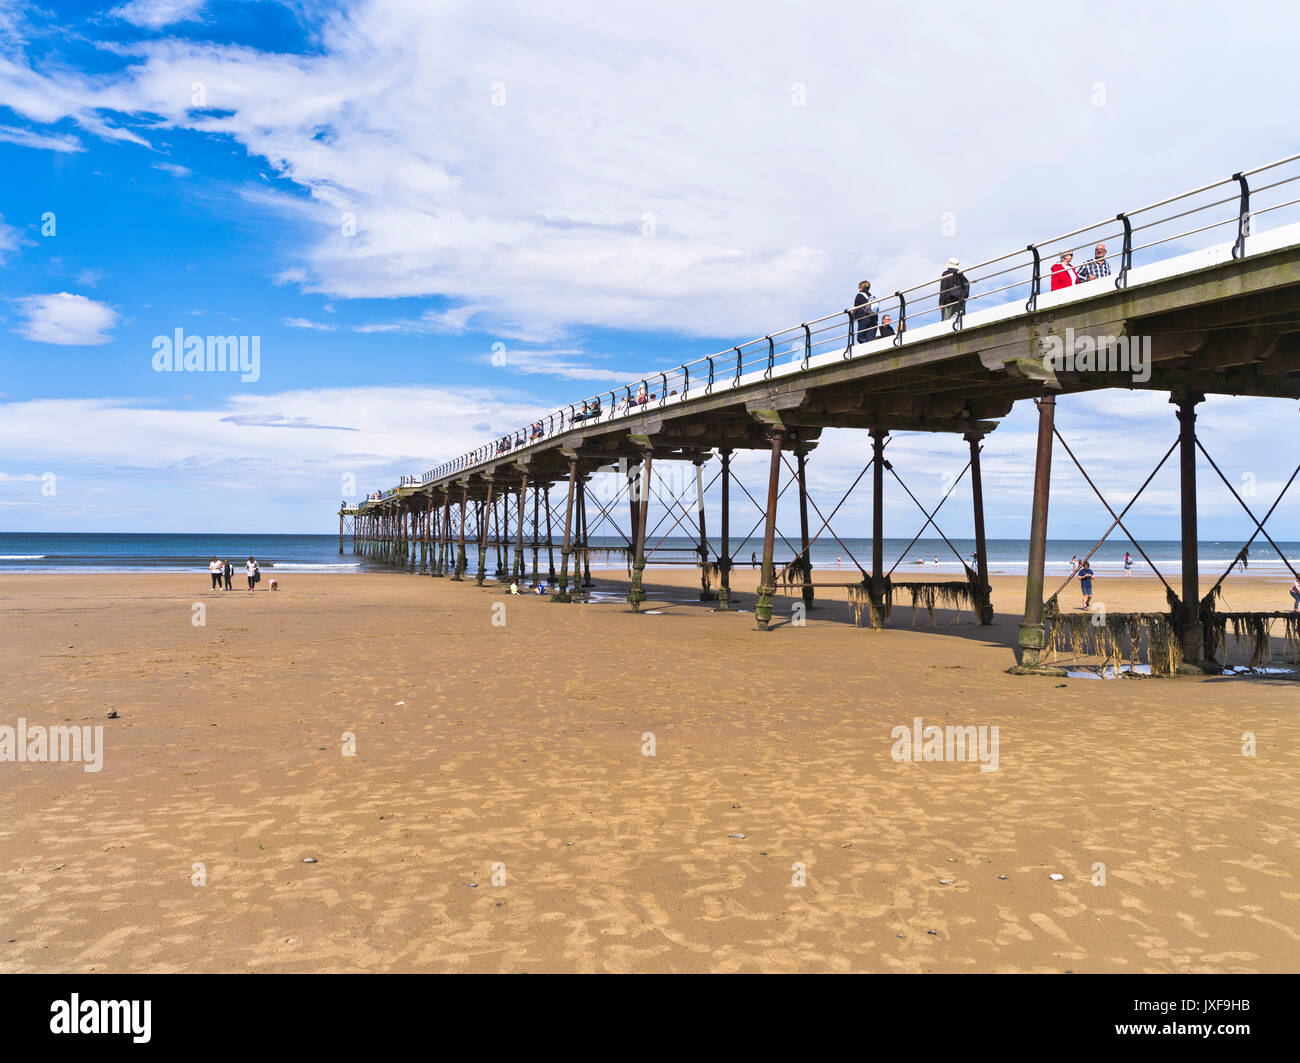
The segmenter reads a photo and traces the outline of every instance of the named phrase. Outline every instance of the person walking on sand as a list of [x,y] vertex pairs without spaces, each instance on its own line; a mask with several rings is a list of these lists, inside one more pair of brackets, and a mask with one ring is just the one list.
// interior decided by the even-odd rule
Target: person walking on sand
[[1124,568],[1126,577],[1130,576],[1133,563],[1132,555],[1126,551],[1124,558]]
[[1080,590],[1083,597],[1083,608],[1086,610],[1090,608],[1091,600],[1093,593],[1093,579],[1094,573],[1086,559],[1081,562],[1075,573],[1080,582]]
[[221,563],[214,555],[210,561],[209,568],[211,579],[211,589],[220,589],[221,585],[222,571],[222,567]]
[[1290,594],[1293,599],[1293,612],[1300,612],[1300,577],[1297,577],[1290,589]]
[[228,559],[223,563],[222,572],[224,583],[224,589],[227,591],[232,590],[233,565]]
[[260,572],[258,564],[252,556],[247,559],[246,570],[249,592],[253,591],[256,583],[260,580]]

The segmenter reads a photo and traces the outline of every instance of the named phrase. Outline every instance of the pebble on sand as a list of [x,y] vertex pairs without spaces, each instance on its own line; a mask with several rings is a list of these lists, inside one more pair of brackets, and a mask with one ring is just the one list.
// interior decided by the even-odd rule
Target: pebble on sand
[[740,839],[744,839],[746,836],[742,833],[736,832],[728,833],[728,837]]
[[1057,873],[1049,874],[1049,878],[1053,881],[1062,881],[1064,877],[1062,874]]
[[314,864],[318,862],[316,858],[308,857],[303,859],[303,863],[310,864]]

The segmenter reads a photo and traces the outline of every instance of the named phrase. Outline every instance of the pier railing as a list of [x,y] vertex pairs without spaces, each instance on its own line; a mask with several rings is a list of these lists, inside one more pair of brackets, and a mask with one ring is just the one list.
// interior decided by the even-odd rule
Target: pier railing
[[[1273,213],[1300,205],[1293,182],[1300,181],[1299,153],[994,257],[960,269],[970,289],[965,298],[941,297],[942,275],[885,296],[870,292],[868,310],[878,316],[874,329],[865,328],[857,314],[864,306],[847,307],[663,371],[654,372],[560,408],[528,425],[519,427],[419,475],[402,476],[400,487],[417,487],[473,469],[576,428],[612,421],[775,375],[789,376],[827,363],[835,353],[847,360],[881,353],[915,340],[962,329],[971,314],[996,308],[1012,308],[1012,316],[1126,287],[1146,268],[1168,260],[1149,255],[1153,249],[1175,244],[1176,258],[1231,242],[1231,257],[1245,257],[1248,238],[1260,231],[1259,220],[1266,216],[1273,228],[1289,215]],[[1106,244],[1109,274],[1080,281],[1066,289],[1050,291],[1051,264],[1066,252],[1092,252],[1098,244]],[[879,334],[887,314],[892,334]]]

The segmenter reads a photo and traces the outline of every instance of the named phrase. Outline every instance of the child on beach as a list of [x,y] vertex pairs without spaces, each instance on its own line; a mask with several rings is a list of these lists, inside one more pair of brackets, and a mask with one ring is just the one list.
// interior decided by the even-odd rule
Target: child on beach
[[233,565],[228,559],[223,563],[222,572],[224,580],[224,589],[228,591],[232,589]]
[[1093,594],[1093,586],[1092,582],[1094,573],[1086,559],[1079,563],[1079,567],[1074,571],[1080,582],[1080,590],[1083,596],[1083,606],[1085,610],[1089,608]]

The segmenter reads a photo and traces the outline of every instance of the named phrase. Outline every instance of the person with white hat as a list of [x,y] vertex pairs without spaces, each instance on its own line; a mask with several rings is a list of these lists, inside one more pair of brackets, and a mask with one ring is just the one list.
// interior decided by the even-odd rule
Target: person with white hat
[[942,320],[946,320],[964,311],[965,302],[969,294],[969,283],[965,275],[959,271],[959,260],[955,257],[948,259],[948,265],[941,276],[939,292],[939,302]]

